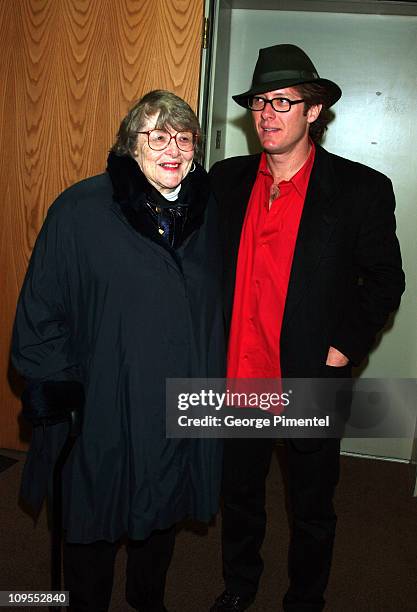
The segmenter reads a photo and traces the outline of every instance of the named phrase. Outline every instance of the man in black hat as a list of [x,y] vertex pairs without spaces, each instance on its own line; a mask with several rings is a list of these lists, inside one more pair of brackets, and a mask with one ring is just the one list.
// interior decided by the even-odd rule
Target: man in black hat
[[[399,245],[395,234],[394,197],[390,179],[372,169],[326,152],[318,143],[328,123],[327,110],[341,97],[341,89],[332,81],[320,78],[309,57],[297,46],[282,44],[260,50],[251,89],[233,99],[251,112],[263,153],[233,158],[215,164],[211,171],[212,182],[221,210],[225,265],[226,320],[229,327],[228,378],[350,378],[352,365],[358,365],[367,355],[390,312],[398,307],[404,284]],[[339,475],[340,439],[286,439],[291,527],[289,555],[289,586],[283,602],[285,612],[318,612],[324,608],[324,593],[329,577],[336,522],[332,499]],[[226,588],[210,610],[236,612],[247,609],[255,598],[263,566],[260,551],[265,532],[265,483],[275,442],[268,439],[227,439],[224,462],[223,567]]]

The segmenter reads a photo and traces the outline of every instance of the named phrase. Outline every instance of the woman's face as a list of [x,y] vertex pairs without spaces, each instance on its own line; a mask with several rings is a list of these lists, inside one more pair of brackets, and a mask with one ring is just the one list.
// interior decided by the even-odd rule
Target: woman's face
[[[157,190],[163,194],[173,191],[186,176],[190,170],[194,155],[194,151],[183,151],[178,148],[175,139],[171,139],[170,143],[166,148],[161,151],[154,151],[149,147],[147,134],[138,134],[136,150],[134,152],[134,158],[147,179]],[[155,128],[158,115],[156,114],[149,118],[142,131],[149,131]],[[172,135],[176,135],[176,131],[167,126],[166,130]]]

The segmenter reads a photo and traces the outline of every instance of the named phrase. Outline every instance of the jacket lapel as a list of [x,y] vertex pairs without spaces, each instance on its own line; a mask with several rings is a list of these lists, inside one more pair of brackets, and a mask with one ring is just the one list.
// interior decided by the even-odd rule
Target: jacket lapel
[[238,254],[241,234],[247,208],[259,165],[260,155],[255,155],[245,158],[237,158],[237,165],[230,174],[216,177],[216,182],[224,182],[229,185],[232,178],[231,188],[225,192],[221,187],[215,190],[220,196],[222,204],[220,211],[221,233],[224,262],[224,293],[225,297],[224,304],[225,319],[228,325],[230,320],[233,302]]
[[299,227],[294,254],[287,294],[283,326],[289,321],[305,291],[308,291],[309,285],[312,281],[314,272],[336,224],[339,212],[337,204],[337,188],[332,171],[330,155],[324,149],[316,145],[316,153]]
[[[225,261],[231,262],[236,260],[239,246],[241,233],[247,208],[259,165],[260,155],[256,155],[246,158],[237,158],[238,164],[235,172],[232,172],[232,184],[229,191],[221,196],[222,201],[221,214]],[[223,176],[220,180],[230,181],[230,176]],[[245,159],[245,163],[240,162]]]

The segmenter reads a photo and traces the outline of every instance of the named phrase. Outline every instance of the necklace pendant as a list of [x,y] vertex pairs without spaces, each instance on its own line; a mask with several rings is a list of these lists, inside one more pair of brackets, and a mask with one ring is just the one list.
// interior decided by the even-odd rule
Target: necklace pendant
[[270,204],[276,199],[280,196],[280,190],[278,185],[274,184],[271,186],[270,193]]

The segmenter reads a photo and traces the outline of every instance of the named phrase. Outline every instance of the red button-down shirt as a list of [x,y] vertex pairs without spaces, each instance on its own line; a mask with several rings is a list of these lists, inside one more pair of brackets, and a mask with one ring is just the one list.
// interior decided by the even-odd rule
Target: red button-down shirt
[[279,186],[279,195],[269,206],[270,190],[273,183],[273,178],[268,168],[265,152],[261,156],[257,176],[248,205],[242,231],[238,256],[235,290],[228,355],[228,378],[275,378],[281,376],[280,359],[280,336],[293,257],[300,220],[315,154],[315,148],[313,144],[310,154],[301,169],[288,181],[280,181]]

